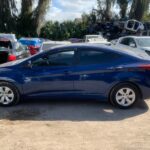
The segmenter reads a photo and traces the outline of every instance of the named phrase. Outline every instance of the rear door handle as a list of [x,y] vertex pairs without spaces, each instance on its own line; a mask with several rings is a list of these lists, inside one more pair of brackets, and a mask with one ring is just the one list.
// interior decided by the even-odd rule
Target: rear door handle
[[122,69],[124,67],[120,66],[118,67],[112,67],[108,69],[115,70]]
[[66,71],[65,69],[64,74],[67,75],[71,74],[71,71],[67,70]]
[[82,78],[87,78],[89,76],[86,74],[84,74],[79,76]]

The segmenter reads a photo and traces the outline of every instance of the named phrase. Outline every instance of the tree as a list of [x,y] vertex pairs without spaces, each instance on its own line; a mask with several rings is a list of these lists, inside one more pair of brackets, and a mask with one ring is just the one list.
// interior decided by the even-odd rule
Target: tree
[[133,0],[130,12],[129,17],[133,19],[142,20],[143,17],[145,13],[149,8],[150,1],[148,0]]
[[38,4],[36,8],[33,11],[33,0],[22,0],[22,4],[21,13],[19,17],[19,21],[18,26],[19,31],[17,31],[23,35],[28,36],[38,35],[40,34],[40,30],[43,22],[44,21],[44,17],[50,2],[50,0],[38,0]]
[[21,12],[18,17],[17,28],[17,33],[22,35],[25,36],[31,36],[35,35],[36,31],[34,27],[33,29],[33,24],[32,15],[33,11],[32,13],[33,9],[32,11],[33,5],[33,0],[22,0],[21,5]]
[[14,0],[0,0],[0,31],[3,32],[9,32],[16,31],[17,33],[22,35],[27,36],[32,35],[30,36],[37,35],[40,33],[40,29],[42,24],[44,21],[44,17],[50,2],[50,0],[38,0],[38,4],[36,8],[34,10],[33,7],[34,0],[21,0],[21,12],[19,15],[16,5],[16,1]]
[[0,31],[3,32],[9,32],[14,31],[14,29],[16,22],[16,16],[17,10],[15,0],[0,0]]
[[32,15],[33,19],[33,23],[36,30],[36,33],[39,34],[40,34],[40,30],[43,23],[45,14],[49,6],[49,4],[50,0],[39,0],[37,8],[36,8],[34,12],[33,10],[33,17]]
[[115,0],[97,0],[98,8],[97,7],[97,12],[98,18],[102,21],[107,21],[105,20],[110,21],[112,18],[112,12],[111,11],[113,4],[114,6]]
[[21,7],[21,15],[22,17],[28,15],[32,13],[33,1],[34,0],[22,0]]
[[117,2],[120,7],[120,16],[121,18],[125,18],[127,13],[128,3],[130,2],[127,0],[117,0]]

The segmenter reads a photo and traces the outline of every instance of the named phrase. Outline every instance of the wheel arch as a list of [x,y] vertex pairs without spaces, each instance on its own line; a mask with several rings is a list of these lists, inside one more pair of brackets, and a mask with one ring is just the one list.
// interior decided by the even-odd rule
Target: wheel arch
[[20,88],[22,87],[18,85],[20,84],[17,84],[14,80],[8,79],[1,79],[0,77],[0,82],[3,82],[11,84],[18,90],[19,94],[22,94],[23,92],[22,88]]
[[115,84],[110,90],[108,97],[110,100],[110,96],[114,88],[122,84],[128,84],[133,86],[138,90],[140,98],[143,99],[143,96],[142,91],[139,86],[135,83],[131,81],[123,81],[125,82],[120,82]]

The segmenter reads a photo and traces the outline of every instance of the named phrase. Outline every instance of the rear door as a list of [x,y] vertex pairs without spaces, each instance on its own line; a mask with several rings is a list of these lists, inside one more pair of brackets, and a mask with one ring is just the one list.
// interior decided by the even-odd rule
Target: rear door
[[87,49],[81,48],[83,49],[78,49],[78,63],[76,67],[75,80],[75,88],[77,92],[77,93],[85,95],[99,95],[103,96],[106,91],[110,85],[113,80],[113,76],[115,73],[115,67],[118,66],[118,60],[122,58],[121,57],[120,54],[111,52],[109,52],[97,49]]

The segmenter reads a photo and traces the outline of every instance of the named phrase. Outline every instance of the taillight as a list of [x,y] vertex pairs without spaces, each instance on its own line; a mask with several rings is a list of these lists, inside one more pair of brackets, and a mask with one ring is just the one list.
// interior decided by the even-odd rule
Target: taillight
[[150,64],[146,64],[138,66],[142,69],[146,70],[150,70]]
[[9,55],[8,57],[8,61],[13,61],[17,60],[16,56],[14,55]]

